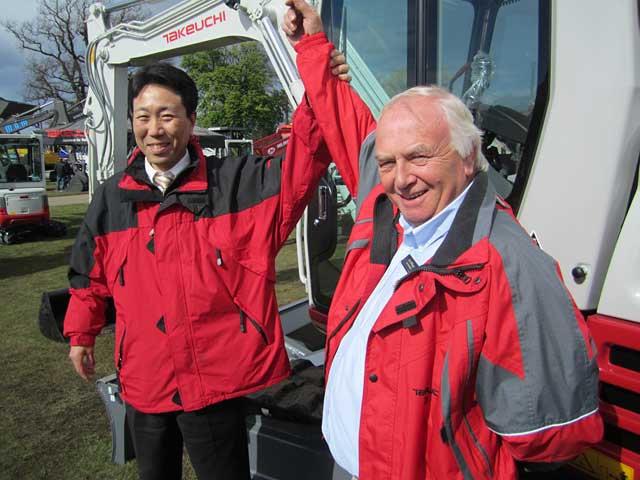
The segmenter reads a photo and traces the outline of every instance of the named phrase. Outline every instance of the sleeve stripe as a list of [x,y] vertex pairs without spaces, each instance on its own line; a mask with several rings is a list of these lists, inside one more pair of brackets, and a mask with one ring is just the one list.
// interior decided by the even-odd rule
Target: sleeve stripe
[[538,433],[550,429],[559,427],[563,427],[580,421],[587,417],[597,413],[598,411],[598,407],[590,412],[584,414],[577,418],[565,422],[548,425],[535,429],[527,431],[514,433],[502,433],[488,427],[490,430],[498,435],[505,437],[523,436]]

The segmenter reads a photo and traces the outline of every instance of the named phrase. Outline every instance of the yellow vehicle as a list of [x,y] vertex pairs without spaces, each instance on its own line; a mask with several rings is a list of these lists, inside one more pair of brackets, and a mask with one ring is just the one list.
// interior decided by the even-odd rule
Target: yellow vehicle
[[58,153],[55,152],[51,150],[48,150],[44,152],[44,160],[45,170],[49,170],[53,169],[56,163],[60,160],[59,157]]

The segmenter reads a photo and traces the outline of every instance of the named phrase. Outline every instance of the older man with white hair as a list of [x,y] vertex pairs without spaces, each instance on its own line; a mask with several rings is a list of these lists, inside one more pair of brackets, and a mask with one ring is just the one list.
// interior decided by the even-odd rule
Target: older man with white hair
[[[378,125],[360,98],[344,83],[332,78],[328,54],[334,49],[323,34],[319,15],[302,0],[286,0],[291,7],[282,24],[298,53],[298,64],[307,95],[331,154],[352,194],[358,197],[359,212],[348,243],[344,268],[329,311],[326,350],[327,382],[322,430],[335,460],[354,476],[363,479],[517,479],[518,461],[533,464],[566,461],[601,440],[603,429],[598,409],[596,353],[584,320],[559,275],[557,263],[534,244],[489,182],[486,161],[481,150],[481,135],[463,102],[439,87],[417,87],[397,95],[383,108]],[[375,160],[380,182],[370,189],[365,183]]]

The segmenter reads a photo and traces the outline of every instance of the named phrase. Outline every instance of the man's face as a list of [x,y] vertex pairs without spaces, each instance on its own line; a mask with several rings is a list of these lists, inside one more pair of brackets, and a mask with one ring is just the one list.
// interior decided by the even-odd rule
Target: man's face
[[445,115],[434,99],[426,97],[412,97],[397,102],[384,112],[377,126],[376,141],[376,156],[381,182],[386,193],[408,221],[414,226],[420,225],[441,211],[461,193],[470,182],[474,174],[473,154],[466,159],[462,158],[450,144],[450,135]]
[[155,84],[150,84],[145,86],[133,100],[133,130],[136,142],[152,166],[157,170],[166,171],[171,168],[184,156],[188,142],[194,128],[196,117],[195,113],[188,116],[180,96],[167,87]]

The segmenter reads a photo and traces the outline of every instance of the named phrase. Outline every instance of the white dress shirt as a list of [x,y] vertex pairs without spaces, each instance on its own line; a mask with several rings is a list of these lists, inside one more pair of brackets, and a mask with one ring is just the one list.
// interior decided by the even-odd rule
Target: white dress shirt
[[326,387],[323,410],[322,431],[335,461],[350,474],[357,477],[359,473],[359,433],[363,393],[365,364],[367,343],[371,330],[383,309],[392,296],[396,282],[407,273],[401,261],[410,254],[418,265],[425,264],[433,255],[446,237],[455,216],[470,186],[470,184],[458,197],[434,217],[418,227],[413,227],[401,214],[400,224],[404,231],[403,240],[383,276],[357,316],[352,327],[343,338],[333,360]]
[[[188,167],[191,162],[189,154],[187,149],[184,155],[179,162],[174,165],[168,172],[172,173],[175,179],[186,167]],[[160,171],[155,169],[149,162],[145,156],[145,170],[151,183],[164,193],[163,188],[155,184],[154,179],[155,174]]]

